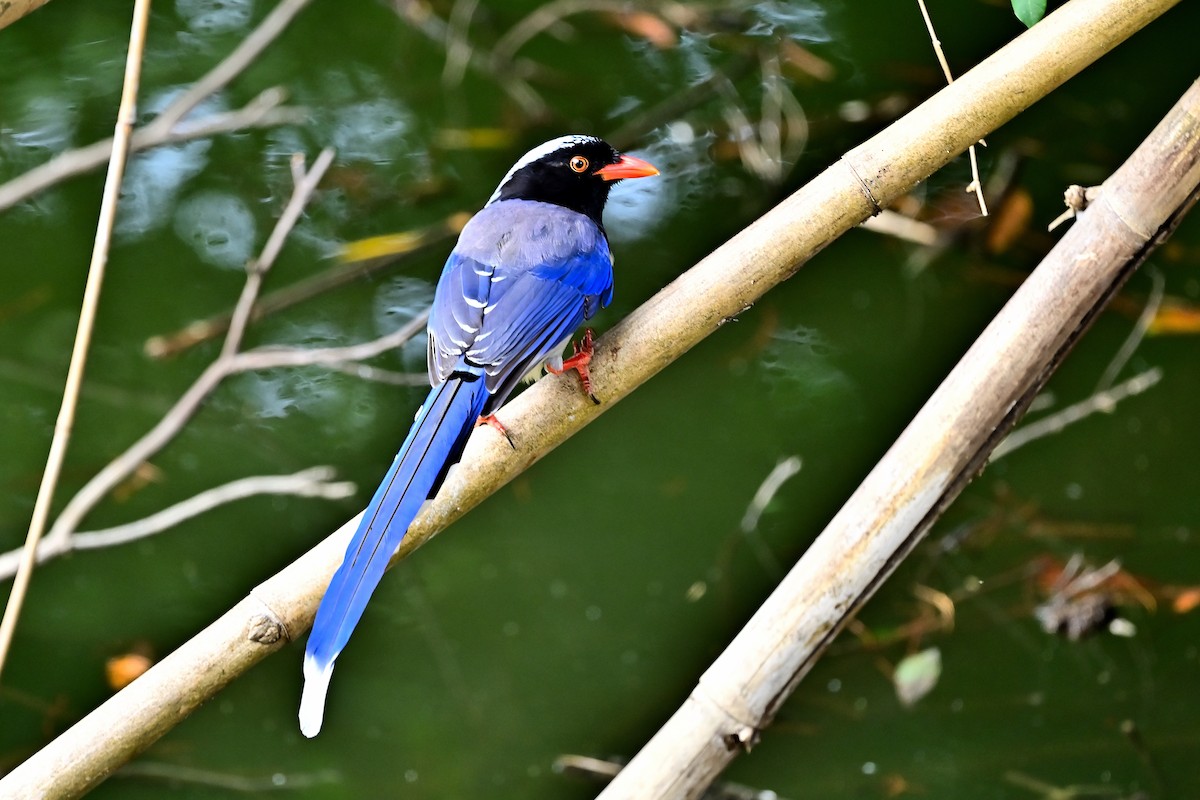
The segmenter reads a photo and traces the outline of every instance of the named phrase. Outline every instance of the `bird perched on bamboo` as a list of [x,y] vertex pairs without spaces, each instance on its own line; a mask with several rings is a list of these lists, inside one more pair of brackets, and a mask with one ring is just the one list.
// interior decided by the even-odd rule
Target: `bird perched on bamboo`
[[299,714],[301,731],[310,738],[320,731],[328,685],[335,662],[357,624],[390,559],[423,503],[437,493],[449,468],[459,460],[472,429],[481,419],[504,431],[493,415],[524,375],[544,364],[550,373],[577,369],[586,392],[592,395],[588,366],[591,355],[591,330],[566,362],[561,355],[576,328],[610,302],[613,292],[612,258],[601,216],[611,188],[620,180],[657,175],[658,170],[643,160],[619,153],[601,138],[574,134],[549,141],[528,152],[509,170],[483,209],[465,226],[439,278],[428,325],[428,372],[432,387],[394,461],[372,499],[319,606],[304,658],[304,685]]

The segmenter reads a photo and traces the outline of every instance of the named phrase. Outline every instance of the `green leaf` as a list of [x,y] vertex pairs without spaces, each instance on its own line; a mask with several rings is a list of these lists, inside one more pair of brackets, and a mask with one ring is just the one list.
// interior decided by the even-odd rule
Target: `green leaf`
[[1020,21],[1028,27],[1031,27],[1043,17],[1045,12],[1046,4],[1045,0],[1011,0],[1013,9],[1015,14]]

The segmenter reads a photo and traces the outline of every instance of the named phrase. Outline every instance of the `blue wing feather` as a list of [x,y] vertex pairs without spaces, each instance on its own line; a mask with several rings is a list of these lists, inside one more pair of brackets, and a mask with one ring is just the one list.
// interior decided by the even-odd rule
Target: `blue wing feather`
[[315,736],[320,729],[327,686],[336,659],[357,624],[390,559],[425,500],[436,492],[447,465],[457,461],[489,395],[480,375],[459,375],[432,389],[402,447],[368,507],[319,606],[306,649],[304,669],[305,684],[300,711],[301,729],[307,737]]

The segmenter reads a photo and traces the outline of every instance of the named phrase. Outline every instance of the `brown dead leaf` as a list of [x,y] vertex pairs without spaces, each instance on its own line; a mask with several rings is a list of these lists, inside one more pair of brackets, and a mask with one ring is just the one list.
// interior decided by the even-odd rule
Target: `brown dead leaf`
[[109,658],[105,665],[106,681],[111,689],[118,691],[122,689],[144,673],[153,665],[153,660],[146,654],[139,652],[133,652]]
[[632,36],[646,40],[652,45],[661,50],[670,49],[678,45],[678,36],[676,30],[663,18],[653,13],[646,11],[630,11],[610,14],[609,19],[617,26]]
[[1148,327],[1147,332],[1152,335],[1169,335],[1192,334],[1200,333],[1200,306],[1178,298],[1169,297],[1164,299]]
[[1020,187],[1015,187],[1005,195],[997,208],[993,210],[991,223],[988,228],[985,240],[985,247],[989,253],[998,254],[1005,252],[1027,231],[1033,216],[1033,201],[1029,192]]
[[1200,607],[1200,587],[1188,587],[1179,591],[1172,600],[1172,607],[1173,611],[1179,614],[1187,613]]

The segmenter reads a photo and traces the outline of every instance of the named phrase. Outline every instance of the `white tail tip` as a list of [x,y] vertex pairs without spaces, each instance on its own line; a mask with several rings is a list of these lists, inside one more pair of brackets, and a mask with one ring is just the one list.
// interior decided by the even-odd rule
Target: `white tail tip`
[[313,738],[320,732],[323,719],[324,706],[329,683],[334,666],[332,662],[322,667],[317,664],[315,659],[306,656],[303,669],[304,683],[299,711],[299,724],[304,737]]

